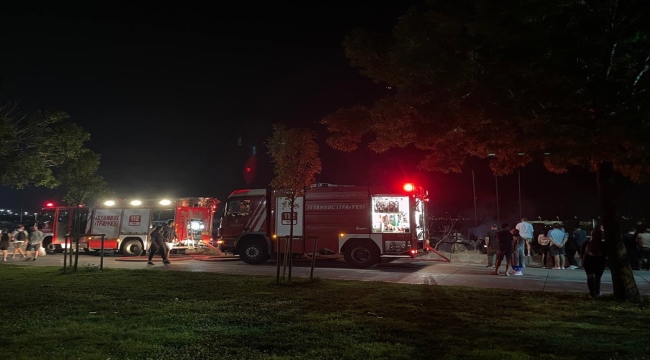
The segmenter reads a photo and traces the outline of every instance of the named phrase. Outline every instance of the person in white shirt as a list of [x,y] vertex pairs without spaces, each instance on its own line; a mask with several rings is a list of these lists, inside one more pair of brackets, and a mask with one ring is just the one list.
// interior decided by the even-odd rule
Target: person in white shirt
[[531,245],[533,237],[534,230],[532,224],[528,223],[526,217],[521,218],[521,222],[516,225],[516,229],[518,230],[521,237],[526,242],[527,253],[529,257],[532,255]]

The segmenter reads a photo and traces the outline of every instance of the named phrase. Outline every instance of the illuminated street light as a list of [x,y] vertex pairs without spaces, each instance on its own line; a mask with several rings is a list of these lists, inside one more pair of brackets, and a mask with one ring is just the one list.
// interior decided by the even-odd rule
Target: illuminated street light
[[111,200],[107,200],[109,201],[105,201],[104,205],[107,206],[113,206],[115,205],[115,201]]
[[165,205],[170,205],[171,203],[171,201],[167,199],[164,199],[160,201],[159,204],[162,205],[167,206]]
[[129,203],[134,206],[138,206],[142,204],[143,203],[139,200],[134,200]]

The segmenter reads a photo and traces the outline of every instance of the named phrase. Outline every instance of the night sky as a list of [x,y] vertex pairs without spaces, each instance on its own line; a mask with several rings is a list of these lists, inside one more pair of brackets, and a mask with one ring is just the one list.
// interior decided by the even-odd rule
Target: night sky
[[[180,8],[137,7],[114,4],[89,7],[63,7],[59,4],[33,9],[4,9],[1,16],[2,45],[0,69],[2,98],[19,101],[23,109],[39,108],[64,110],[93,136],[87,146],[103,156],[100,172],[121,197],[214,196],[224,199],[233,189],[268,185],[272,171],[264,144],[274,122],[311,127],[318,132],[324,169],[317,181],[343,184],[394,183],[414,179],[430,189],[432,211],[437,214],[473,216],[471,169],[475,169],[479,216],[496,218],[495,184],[485,161],[474,161],[466,166],[467,172],[461,175],[416,172],[417,159],[410,149],[376,155],[365,149],[349,154],[334,151],[324,144],[325,132],[319,121],[323,116],[343,106],[372,102],[385,94],[385,87],[360,76],[345,57],[341,44],[345,35],[358,26],[388,32],[398,16],[418,1],[356,2],[284,2],[280,4],[245,2],[212,6],[176,3]],[[540,164],[533,164],[521,170],[523,209],[530,218],[580,217],[591,218],[597,214],[595,176],[582,170],[559,176],[546,173]],[[46,198],[56,200],[59,192],[42,189],[13,190],[0,187],[0,207],[39,207]],[[648,187],[620,181],[622,215],[645,215],[650,197]],[[498,179],[501,220],[519,215],[516,175]],[[257,158],[256,179],[248,185],[244,180],[244,168],[255,147]]]

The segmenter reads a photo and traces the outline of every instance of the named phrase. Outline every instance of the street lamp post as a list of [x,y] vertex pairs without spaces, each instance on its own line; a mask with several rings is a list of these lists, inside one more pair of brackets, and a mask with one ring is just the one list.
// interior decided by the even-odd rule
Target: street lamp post
[[477,202],[475,184],[475,176],[474,171],[472,168],[472,173],[473,191],[474,206],[475,220],[475,226],[478,226],[477,213]]
[[520,170],[518,170],[518,189],[519,201],[519,205],[520,219],[524,218],[523,217],[522,211],[521,192],[521,185]]
[[496,201],[497,219],[497,223],[499,224],[501,223],[500,220],[499,207],[499,203],[498,184],[498,178],[495,174],[496,197]]

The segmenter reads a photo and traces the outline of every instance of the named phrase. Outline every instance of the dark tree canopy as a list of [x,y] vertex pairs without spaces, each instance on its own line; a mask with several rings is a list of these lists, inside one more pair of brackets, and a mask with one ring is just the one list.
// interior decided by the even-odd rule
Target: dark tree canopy
[[80,127],[69,121],[68,115],[62,112],[48,111],[34,111],[22,114],[15,106],[7,105],[0,109],[0,184],[21,189],[27,186],[36,186],[55,187],[59,185],[59,181],[54,174],[53,169],[79,156],[83,148],[84,143],[91,136]]
[[76,158],[70,160],[65,162],[58,171],[60,174],[58,178],[66,193],[63,199],[69,205],[92,204],[101,198],[111,196],[112,192],[105,180],[101,176],[97,174],[100,162],[100,155],[93,152],[87,149],[83,149]]
[[616,297],[623,300],[639,301],[640,297],[619,232],[612,180],[615,170],[637,182],[650,181],[650,2],[643,0],[472,0],[448,1],[430,1],[423,9],[414,8],[399,19],[389,35],[356,30],[344,40],[344,47],[352,65],[361,69],[361,73],[392,89],[393,93],[368,106],[361,105],[342,109],[322,120],[331,134],[328,143],[336,149],[351,151],[369,137],[369,147],[378,152],[398,147],[413,146],[426,152],[419,168],[446,172],[460,172],[468,157],[490,158],[490,166],[496,175],[505,174],[536,159],[543,159],[546,169],[557,173],[564,172],[573,165],[596,170],[610,268]]
[[319,150],[318,145],[315,141],[315,133],[309,129],[293,128],[288,128],[281,124],[273,124],[273,135],[267,140],[268,152],[274,165],[274,178],[271,185],[276,189],[287,190],[291,191],[295,198],[301,196],[315,181],[315,175],[321,172],[321,161],[318,155]]
[[393,93],[369,106],[359,106],[342,109],[322,120],[331,132],[329,144],[340,150],[353,150],[366,135],[372,135],[371,148],[380,152],[392,148],[413,145],[428,152],[419,166],[424,169],[458,173],[467,157],[492,158],[491,167],[498,174],[505,174],[538,158],[543,158],[547,169],[561,173],[574,164],[590,168],[599,163],[610,163],[620,172],[636,181],[650,180],[650,163],[648,148],[650,131],[650,72],[650,10],[647,1],[570,1],[566,0],[524,1],[478,1],[433,1],[424,9],[413,9],[399,19],[391,34],[385,35],[357,29],[345,39],[344,46],[353,66],[360,68],[363,74],[393,89]]

